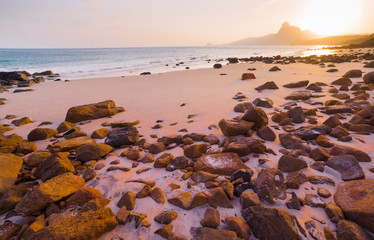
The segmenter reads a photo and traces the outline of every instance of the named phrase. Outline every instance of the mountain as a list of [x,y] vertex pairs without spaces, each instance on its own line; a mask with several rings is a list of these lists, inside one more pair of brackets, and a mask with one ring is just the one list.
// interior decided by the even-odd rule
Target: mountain
[[297,42],[296,44],[301,45],[339,45],[358,44],[368,40],[371,37],[368,35],[344,35],[342,36],[333,36],[322,38],[307,40]]
[[289,22],[284,22],[278,32],[274,34],[270,34],[262,37],[251,37],[235,42],[228,44],[231,45],[243,45],[241,46],[250,45],[291,45],[296,44],[300,42],[317,38],[320,38],[321,36],[316,34],[309,30],[302,31],[299,27],[293,26],[288,23]]

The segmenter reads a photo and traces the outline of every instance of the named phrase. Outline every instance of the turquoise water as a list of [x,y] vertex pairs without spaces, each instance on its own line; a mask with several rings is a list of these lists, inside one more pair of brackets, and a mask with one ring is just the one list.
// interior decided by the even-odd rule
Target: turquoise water
[[[306,49],[312,46],[252,46],[250,47],[163,47],[141,48],[107,48],[85,49],[0,49],[0,71],[5,71],[26,70],[32,73],[49,69],[59,74],[63,77],[72,79],[77,78],[100,76],[136,75],[143,71],[158,72],[163,72],[175,70],[182,70],[187,66],[191,68],[199,68],[212,66],[213,62],[208,60],[223,59],[229,57],[273,56],[277,55],[288,56],[297,56],[302,55]],[[185,63],[178,66],[175,65],[181,62]]]

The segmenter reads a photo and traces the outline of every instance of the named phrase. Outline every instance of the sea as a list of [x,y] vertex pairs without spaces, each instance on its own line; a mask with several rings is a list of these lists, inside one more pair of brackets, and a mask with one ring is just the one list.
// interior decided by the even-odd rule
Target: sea
[[243,58],[241,57],[264,56],[269,57],[278,55],[285,56],[305,56],[314,54],[314,51],[323,46],[251,46],[245,47],[233,46],[207,46],[203,47],[150,47],[128,48],[87,48],[55,49],[0,49],[0,71],[18,71],[25,70],[31,73],[49,70],[60,74],[61,78],[68,79],[80,79],[84,78],[137,75],[143,72],[159,73],[186,69],[186,67],[191,69],[212,67],[216,60],[225,59],[231,57]]

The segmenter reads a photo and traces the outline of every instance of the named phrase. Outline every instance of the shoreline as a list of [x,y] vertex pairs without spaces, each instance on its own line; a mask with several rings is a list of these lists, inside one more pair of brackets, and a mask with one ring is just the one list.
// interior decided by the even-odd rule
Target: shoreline
[[[335,233],[337,226],[326,214],[324,207],[314,207],[306,205],[299,210],[287,208],[286,203],[291,200],[291,191],[303,199],[309,194],[317,195],[317,189],[321,187],[329,191],[333,195],[337,192],[338,185],[344,183],[340,173],[324,164],[324,171],[319,171],[313,166],[316,162],[309,153],[304,154],[299,150],[288,149],[281,143],[279,135],[287,132],[291,133],[303,126],[310,126],[312,121],[322,124],[331,116],[322,112],[325,103],[329,100],[338,100],[348,105],[347,99],[334,98],[329,89],[341,87],[330,83],[340,78],[350,70],[359,69],[365,73],[372,72],[374,68],[363,68],[364,63],[372,60],[353,59],[348,62],[334,63],[335,67],[327,67],[330,63],[321,63],[322,57],[315,59],[311,57],[303,58],[305,62],[287,63],[294,58],[274,59],[272,63],[239,61],[239,64],[222,64],[222,68],[214,69],[212,61],[209,68],[174,71],[164,73],[138,76],[88,78],[69,81],[50,81],[30,86],[34,91],[17,93],[13,93],[14,88],[0,96],[6,98],[5,105],[1,105],[0,124],[14,128],[3,134],[7,136],[14,133],[26,140],[29,133],[43,122],[48,121],[52,123],[41,127],[56,129],[64,121],[69,108],[80,105],[96,103],[106,100],[113,100],[117,107],[124,107],[125,111],[111,116],[77,123],[79,133],[86,133],[88,137],[99,128],[116,129],[104,124],[106,122],[132,122],[139,120],[139,124],[135,125],[145,143],[123,147],[116,147],[107,155],[80,165],[75,161],[78,176],[80,170],[92,166],[97,176],[86,182],[85,186],[99,190],[103,197],[111,200],[108,206],[115,215],[120,209],[117,205],[123,193],[130,191],[136,195],[145,185],[126,181],[140,179],[153,182],[163,191],[166,200],[188,191],[193,196],[198,193],[213,190],[207,184],[183,177],[193,170],[190,166],[174,171],[168,171],[164,168],[155,168],[154,163],[140,161],[149,151],[149,145],[155,143],[164,136],[181,135],[196,133],[203,135],[213,135],[219,140],[219,144],[193,139],[192,144],[180,143],[154,155],[155,160],[165,153],[171,153],[174,157],[185,156],[185,148],[193,145],[208,144],[208,153],[220,152],[228,146],[230,139],[232,145],[249,136],[249,132],[231,137],[225,136],[218,125],[221,119],[241,119],[243,113],[233,111],[234,107],[243,102],[252,102],[257,98],[270,98],[274,105],[270,108],[260,107],[268,117],[268,127],[277,135],[274,141],[262,139],[257,129],[250,130],[253,137],[259,140],[268,150],[260,153],[252,152],[240,158],[246,166],[253,170],[252,183],[263,169],[278,168],[279,159],[283,156],[296,156],[306,162],[307,167],[299,170],[307,176],[322,176],[330,178],[336,185],[316,184],[306,181],[297,189],[287,188],[286,199],[275,199],[274,205],[261,199],[262,207],[286,210],[290,214],[295,215],[303,228],[308,221],[313,221],[321,235],[325,226]],[[191,227],[199,227],[206,209],[211,208],[208,203],[189,210],[185,210],[167,201],[161,204],[156,202],[150,197],[136,198],[134,209],[130,212],[146,214],[145,220],[152,225],[135,228],[134,223],[127,223],[103,234],[99,240],[110,240],[115,234],[130,239],[164,239],[153,232],[164,226],[154,221],[155,216],[165,211],[175,210],[179,217],[172,222],[174,235],[192,239]],[[351,141],[343,142],[328,134],[324,134],[333,144],[353,147],[363,151],[373,158],[374,135],[365,135],[346,129],[351,137]],[[351,77],[352,83],[346,92],[343,88],[337,92],[347,94],[349,98],[364,106],[366,101],[373,105],[372,89],[370,84],[364,84],[362,77]],[[284,99],[294,91],[306,90],[306,86],[295,88],[287,88],[283,85],[297,82],[309,79],[308,84],[322,82],[329,86],[320,85],[321,92],[310,90],[315,97],[308,100],[297,100],[293,101]],[[281,112],[285,113],[297,106],[301,107],[304,113],[315,108],[317,115],[306,115],[305,120],[299,123],[291,122],[283,126],[272,120],[273,116]],[[230,229],[224,218],[234,216],[241,217],[242,206],[239,197],[235,196],[229,201],[233,208],[217,207],[221,219],[218,229]],[[37,150],[47,150],[50,144],[65,140],[61,132],[59,138],[51,138],[34,142]],[[365,175],[365,179],[374,180],[373,161],[358,163]],[[19,126],[12,124],[13,119],[5,119],[5,114],[15,114],[17,118],[28,117],[34,122]],[[355,84],[368,88],[364,91],[370,96],[357,98],[354,91],[349,89]],[[254,89],[259,86],[273,80],[279,89],[266,89],[260,92]],[[346,125],[357,112],[340,114],[342,127],[350,127]],[[132,160],[123,153],[129,150],[138,150],[140,155],[137,161]],[[8,219],[22,225],[26,219],[16,214]],[[209,183],[218,186],[229,176],[219,176]],[[254,73],[255,79],[242,80],[242,73]],[[232,98],[239,92],[246,96],[241,102]],[[115,166],[130,169],[126,172],[119,170],[109,171],[108,169]],[[334,201],[332,196],[324,198],[318,195],[326,204]],[[308,140],[311,149],[319,147],[315,140]],[[65,200],[56,203],[62,212],[67,211],[63,206]],[[252,187],[244,192],[261,196]],[[0,223],[4,222],[7,213],[0,215]],[[193,165],[196,159],[188,157],[189,164]],[[268,71],[276,65],[281,71]],[[95,139],[95,143],[105,143],[104,139]],[[170,184],[178,184],[180,188],[172,189]],[[99,164],[106,165],[99,170],[94,167]],[[70,156],[73,160],[77,153],[72,151]],[[24,166],[24,172],[31,172],[30,168]],[[331,73],[326,71],[334,68],[339,70]],[[361,56],[357,50],[351,56]],[[282,172],[286,180],[289,172]],[[332,148],[322,148],[329,152]],[[157,128],[157,123],[163,127]],[[27,160],[28,155],[22,157]]]

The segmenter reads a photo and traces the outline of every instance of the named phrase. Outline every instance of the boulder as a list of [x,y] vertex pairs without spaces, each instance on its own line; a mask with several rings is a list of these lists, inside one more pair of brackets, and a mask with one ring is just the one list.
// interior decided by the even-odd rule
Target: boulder
[[82,121],[108,117],[124,111],[124,108],[120,107],[116,107],[115,102],[111,100],[107,100],[105,101],[96,103],[71,107],[68,111],[66,115],[65,121],[71,122],[72,123],[76,123]]
[[355,223],[346,220],[342,220],[337,224],[336,231],[337,239],[340,240],[354,240],[352,239],[359,240],[374,240],[374,237],[370,236],[367,232]]
[[261,204],[261,202],[257,194],[255,193],[249,192],[245,192],[240,195],[240,203],[243,209],[247,208],[251,206],[260,206]]
[[246,135],[247,132],[251,129],[252,129],[255,124],[253,123],[255,122],[250,122],[242,120],[230,120],[222,119],[218,124],[222,132],[225,136],[231,136]]
[[298,240],[303,238],[299,235],[299,230],[306,238],[306,233],[304,229],[303,229],[295,216],[290,214],[286,211],[282,209],[273,208],[269,208],[261,206],[255,206],[242,210],[242,215],[249,225],[256,238],[264,240],[275,240],[273,239],[282,240]]
[[75,125],[75,124],[65,121],[63,121],[57,128],[58,133],[61,133],[66,132],[72,129]]
[[310,152],[310,147],[307,142],[301,139],[293,134],[289,133],[282,133],[278,135],[282,146],[288,149],[295,150],[293,149],[298,149],[303,150],[307,152]]
[[272,129],[269,126],[265,126],[258,129],[257,134],[261,139],[268,141],[274,141],[276,139],[276,135]]
[[313,140],[320,136],[320,135],[324,135],[328,134],[331,130],[330,128],[323,124],[315,124],[311,125],[303,126],[297,129],[292,133],[301,139],[304,140]]
[[34,182],[24,182],[26,183],[21,183],[17,185],[13,185],[11,189],[2,194],[0,194],[0,214],[2,214],[12,209],[16,206],[18,202],[20,202],[22,198],[27,192],[31,191],[32,187],[38,183]]
[[353,78],[362,77],[362,73],[361,70],[357,69],[353,69],[355,70],[350,70],[343,75],[343,78]]
[[200,222],[200,224],[204,227],[216,228],[219,226],[220,222],[220,214],[218,210],[216,209],[206,209],[204,215],[203,219]]
[[53,153],[56,152],[68,152],[74,150],[75,150],[81,146],[85,145],[86,144],[94,144],[95,142],[93,139],[85,136],[81,137],[79,137],[67,140],[62,141],[55,143],[52,145],[48,146],[48,150]]
[[13,124],[16,126],[20,126],[30,123],[34,122],[28,117],[22,117],[24,118],[17,119],[12,121],[12,125]]
[[372,61],[367,63],[363,66],[366,68],[374,68],[374,61]]
[[253,102],[254,105],[259,107],[272,108],[273,106],[273,101],[269,98],[256,98]]
[[23,159],[25,164],[31,168],[36,167],[42,162],[48,159],[51,155],[52,154],[46,151],[37,151],[29,155]]
[[305,194],[305,196],[304,201],[306,205],[315,208],[325,208],[326,206],[326,205],[325,201],[318,196],[319,195],[313,194]]
[[296,82],[283,85],[283,87],[290,88],[296,88],[305,87],[309,84],[309,80],[302,80],[304,81],[300,81]]
[[68,158],[68,153],[62,152],[60,153],[55,153],[51,155],[48,159],[39,164],[34,174],[35,177],[39,178],[43,181],[45,181],[49,179],[57,176],[64,173],[69,172],[75,172],[74,166],[73,166]]
[[191,227],[190,231],[193,237],[191,240],[209,240],[213,239],[218,240],[238,240],[237,234],[233,231],[225,230],[219,230],[211,228],[197,227]]
[[252,79],[256,79],[255,75],[252,73],[243,73],[242,76],[242,80]]
[[20,136],[16,134],[12,134],[7,136],[2,136],[2,134],[0,134],[0,153],[11,153],[15,151],[19,143],[23,142],[23,138]]
[[249,226],[245,220],[239,217],[226,217],[224,221],[228,224],[230,229],[237,233],[238,237],[243,239],[248,240],[251,234],[250,226]]
[[256,91],[261,92],[266,89],[278,89],[280,88],[276,85],[274,81],[271,81],[267,82],[255,88],[255,90],[258,90]]
[[185,210],[189,210],[190,206],[190,202],[191,203],[193,198],[190,192],[185,192],[173,197],[166,200],[171,204],[176,206]]
[[300,91],[295,91],[288,95],[285,99],[288,100],[307,100],[311,98],[312,97],[312,93],[310,91],[306,90],[302,90]]
[[252,105],[252,103],[248,102],[241,102],[243,103],[238,103],[234,108],[234,112],[239,112],[243,113],[249,109]]
[[154,221],[161,224],[168,224],[172,222],[174,220],[178,218],[178,213],[173,210],[169,210],[171,211],[166,211],[161,213],[156,216],[155,215]]
[[292,172],[300,170],[304,168],[307,168],[308,166],[305,160],[298,158],[286,155],[284,155],[279,159],[278,164],[278,169],[282,171],[283,172]]
[[281,69],[277,66],[275,66],[271,68],[268,70],[271,72],[277,71],[281,71]]
[[95,143],[91,143],[93,144],[86,144],[79,147],[76,151],[76,156],[77,160],[83,162],[87,162],[92,160],[96,160],[105,156],[113,150],[114,149],[110,146],[105,144],[100,143],[98,144]]
[[5,220],[0,226],[0,238],[1,240],[5,240],[12,239],[13,236],[17,235],[17,233],[21,230],[21,226],[12,222],[8,220]]
[[247,167],[236,153],[219,153],[215,154],[208,154],[204,155],[197,159],[193,166],[194,172],[203,171],[215,174],[230,176],[236,171],[240,169],[249,169]]
[[286,184],[287,188],[295,189],[299,189],[300,186],[304,183],[308,181],[308,180],[305,174],[300,171],[293,171],[295,172],[290,172],[287,176],[286,180]]
[[66,202],[66,206],[82,206],[92,200],[101,197],[101,193],[99,190],[89,187],[82,187],[70,197],[68,198]]
[[372,72],[370,72],[364,75],[363,78],[364,82],[367,84],[369,84],[374,83],[374,71]]
[[342,180],[347,181],[353,180],[364,179],[365,175],[359,163],[355,157],[351,155],[340,155],[338,156],[334,156],[329,158],[327,162],[327,165],[337,171],[341,174]]
[[325,208],[325,211],[328,216],[332,222],[337,223],[341,220],[344,219],[344,216],[342,211],[335,203],[331,202],[330,203],[329,202]]
[[32,142],[28,141],[22,141],[22,142],[18,144],[16,151],[18,153],[20,153],[26,155],[35,151],[36,149],[36,144]]
[[299,107],[295,107],[291,109],[287,112],[290,118],[292,118],[294,123],[301,123],[305,121],[305,117],[304,112],[302,108],[298,106]]
[[352,81],[350,79],[346,77],[341,77],[343,78],[340,78],[336,80],[331,83],[333,85],[346,85],[350,86],[352,83]]
[[58,131],[54,129],[48,128],[38,128],[31,130],[27,137],[29,141],[35,141],[48,139],[57,135]]
[[99,129],[98,129],[92,132],[91,137],[91,138],[96,139],[103,139],[112,131],[107,128],[101,128]]
[[148,151],[149,149],[149,153],[153,154],[157,154],[162,152],[165,151],[165,144],[162,142],[158,142],[154,143],[150,145]]
[[255,107],[257,106],[252,106],[247,110],[242,118],[242,120],[243,120],[254,123],[253,129],[256,130],[262,127],[262,126],[266,126],[268,123],[268,117],[263,109],[259,108]]
[[166,168],[171,162],[174,157],[171,153],[165,153],[163,154],[159,157],[158,157],[154,163],[154,167],[157,168]]
[[23,216],[28,216],[46,208],[50,204],[58,201],[64,198],[69,196],[77,191],[84,186],[85,182],[82,178],[71,173],[64,173],[42,183],[31,192],[25,195],[20,202],[16,205],[15,210]]
[[207,198],[209,205],[214,208],[220,207],[225,208],[233,208],[233,206],[230,200],[225,192],[222,187],[217,187],[209,190],[203,192],[203,193]]
[[19,171],[20,172],[23,161],[20,157],[16,156],[13,154],[6,154],[0,153],[0,194],[5,193],[8,189],[12,188],[13,184],[16,182]]
[[284,177],[281,171],[280,172],[278,169],[270,168],[267,169],[262,169],[258,174],[257,178],[252,181],[252,185],[253,189],[257,194],[262,201],[265,201],[270,204],[274,204],[276,199],[286,199],[286,187],[284,181]]
[[114,130],[108,134],[106,139],[105,140],[105,144],[107,144],[113,147],[119,147],[125,145],[131,145],[138,141],[139,135],[138,130],[134,127],[126,127],[118,130]]
[[197,158],[199,157],[208,150],[208,145],[205,143],[201,144],[194,144],[187,146],[184,150],[184,154],[186,157],[193,158]]
[[330,154],[334,156],[347,155],[352,155],[360,162],[371,162],[371,157],[366,153],[358,149],[352,147],[340,145],[336,145],[331,149]]
[[44,228],[29,236],[26,240],[54,239],[83,239],[92,240],[97,239],[103,234],[112,230],[117,227],[118,223],[114,214],[110,208],[99,208],[101,209],[85,211],[73,209],[68,210],[59,214],[52,215],[48,220],[48,226]]
[[127,193],[122,194],[122,196],[117,204],[117,205],[119,208],[126,207],[127,210],[133,210],[135,206],[135,198],[136,200],[134,193],[130,191],[125,192]]
[[336,192],[334,195],[334,200],[337,206],[341,208],[346,218],[355,222],[361,226],[369,230],[374,230],[374,180],[354,180],[352,181],[344,182],[339,184]]

